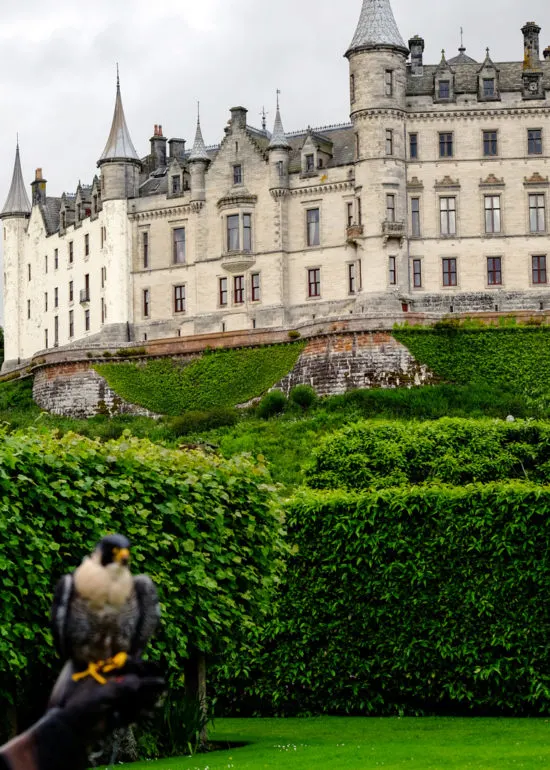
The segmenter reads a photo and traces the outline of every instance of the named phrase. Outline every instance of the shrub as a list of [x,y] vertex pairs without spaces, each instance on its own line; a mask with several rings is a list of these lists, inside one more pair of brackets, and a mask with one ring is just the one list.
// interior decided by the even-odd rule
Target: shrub
[[257,415],[262,419],[268,419],[283,412],[288,404],[287,398],[285,396],[281,391],[275,390],[266,394],[258,405],[257,408]]
[[121,357],[141,357],[146,356],[148,352],[145,347],[136,347],[134,348],[122,348],[116,351],[116,356]]
[[301,337],[301,333],[299,331],[295,330],[291,330],[288,332],[288,336],[290,340],[296,340],[300,338]]
[[305,385],[298,385],[291,390],[289,396],[290,401],[305,410],[309,409],[317,400],[317,395],[315,390],[311,386]]
[[170,432],[177,437],[187,435],[193,433],[198,433],[222,427],[235,425],[239,421],[239,416],[237,410],[226,408],[221,408],[209,411],[190,411],[179,417],[170,420],[169,425]]
[[17,409],[31,409],[36,408],[32,398],[33,384],[33,379],[29,378],[19,379],[18,373],[13,373],[16,377],[11,377],[11,381],[4,379],[0,384],[0,411],[2,412]]

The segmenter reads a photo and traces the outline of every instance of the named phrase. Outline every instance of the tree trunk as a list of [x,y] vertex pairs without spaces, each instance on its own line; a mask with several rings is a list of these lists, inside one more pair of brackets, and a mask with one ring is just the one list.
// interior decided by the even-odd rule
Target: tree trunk
[[197,702],[200,710],[202,727],[200,733],[200,739],[201,747],[205,746],[207,742],[207,731],[208,709],[206,686],[206,659],[205,655],[197,650],[193,650],[184,668],[186,697],[191,701]]

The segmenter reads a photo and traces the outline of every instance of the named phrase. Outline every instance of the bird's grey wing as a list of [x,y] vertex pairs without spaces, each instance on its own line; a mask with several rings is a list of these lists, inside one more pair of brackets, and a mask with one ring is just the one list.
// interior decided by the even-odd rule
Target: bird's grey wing
[[50,625],[52,632],[56,649],[63,660],[72,656],[71,641],[68,632],[70,617],[72,600],[74,595],[74,580],[72,575],[68,574],[60,579],[55,589],[53,603],[50,616]]
[[134,586],[138,607],[138,617],[130,650],[131,654],[140,657],[144,650],[147,643],[152,636],[156,629],[160,618],[160,607],[158,595],[156,588],[152,580],[146,575],[139,575],[134,577]]

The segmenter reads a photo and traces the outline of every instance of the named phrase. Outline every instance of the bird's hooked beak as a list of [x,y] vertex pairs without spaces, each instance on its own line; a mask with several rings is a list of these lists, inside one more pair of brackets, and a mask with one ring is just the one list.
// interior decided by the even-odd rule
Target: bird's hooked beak
[[130,553],[129,549],[125,548],[115,548],[113,551],[114,561],[115,563],[125,567],[129,564],[130,558]]

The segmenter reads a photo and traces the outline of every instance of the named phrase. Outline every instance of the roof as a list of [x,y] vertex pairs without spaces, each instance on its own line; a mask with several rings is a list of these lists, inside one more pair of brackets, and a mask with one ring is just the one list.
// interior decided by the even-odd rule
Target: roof
[[210,160],[203,137],[200,122],[200,117],[198,117],[195,138],[192,150],[189,156],[189,161],[210,161]]
[[31,211],[31,205],[26,191],[21,168],[19,146],[17,144],[14,167],[10,189],[3,209],[0,216],[4,217],[9,216],[28,216]]
[[302,170],[301,155],[302,148],[309,133],[326,141],[332,143],[332,159],[327,163],[327,168],[351,164],[355,159],[355,142],[352,124],[341,124],[343,125],[311,129],[292,133],[287,135],[291,150],[289,168],[290,172],[298,172]]
[[278,148],[285,149],[291,148],[283,128],[279,105],[277,104],[276,114],[273,132],[269,145],[270,150]]
[[98,164],[118,160],[129,160],[139,162],[139,158],[132,142],[126,122],[122,102],[119,81],[117,77],[117,85],[115,107],[112,124],[107,143]]
[[60,212],[62,201],[61,197],[46,197],[45,203],[40,203],[39,205],[43,218],[47,234],[51,235],[59,230]]
[[403,51],[408,51],[397,26],[389,0],[364,0],[359,21],[355,34],[346,55],[347,56],[356,51],[382,46],[388,46],[397,48]]
[[[478,94],[478,75],[481,66],[477,63],[459,63],[451,65],[455,78],[454,92],[458,94],[467,93]],[[523,85],[523,62],[504,62],[494,64],[495,69],[499,71],[499,92],[514,91],[522,91]],[[434,89],[434,77],[439,65],[424,65],[422,75],[416,75],[408,74],[407,83],[407,96],[433,95]],[[546,90],[550,90],[550,60],[541,62],[539,68],[543,73],[543,86]]]
[[477,64],[476,60],[465,54],[466,49],[464,47],[460,47],[458,55],[448,60],[449,65],[462,64]]

